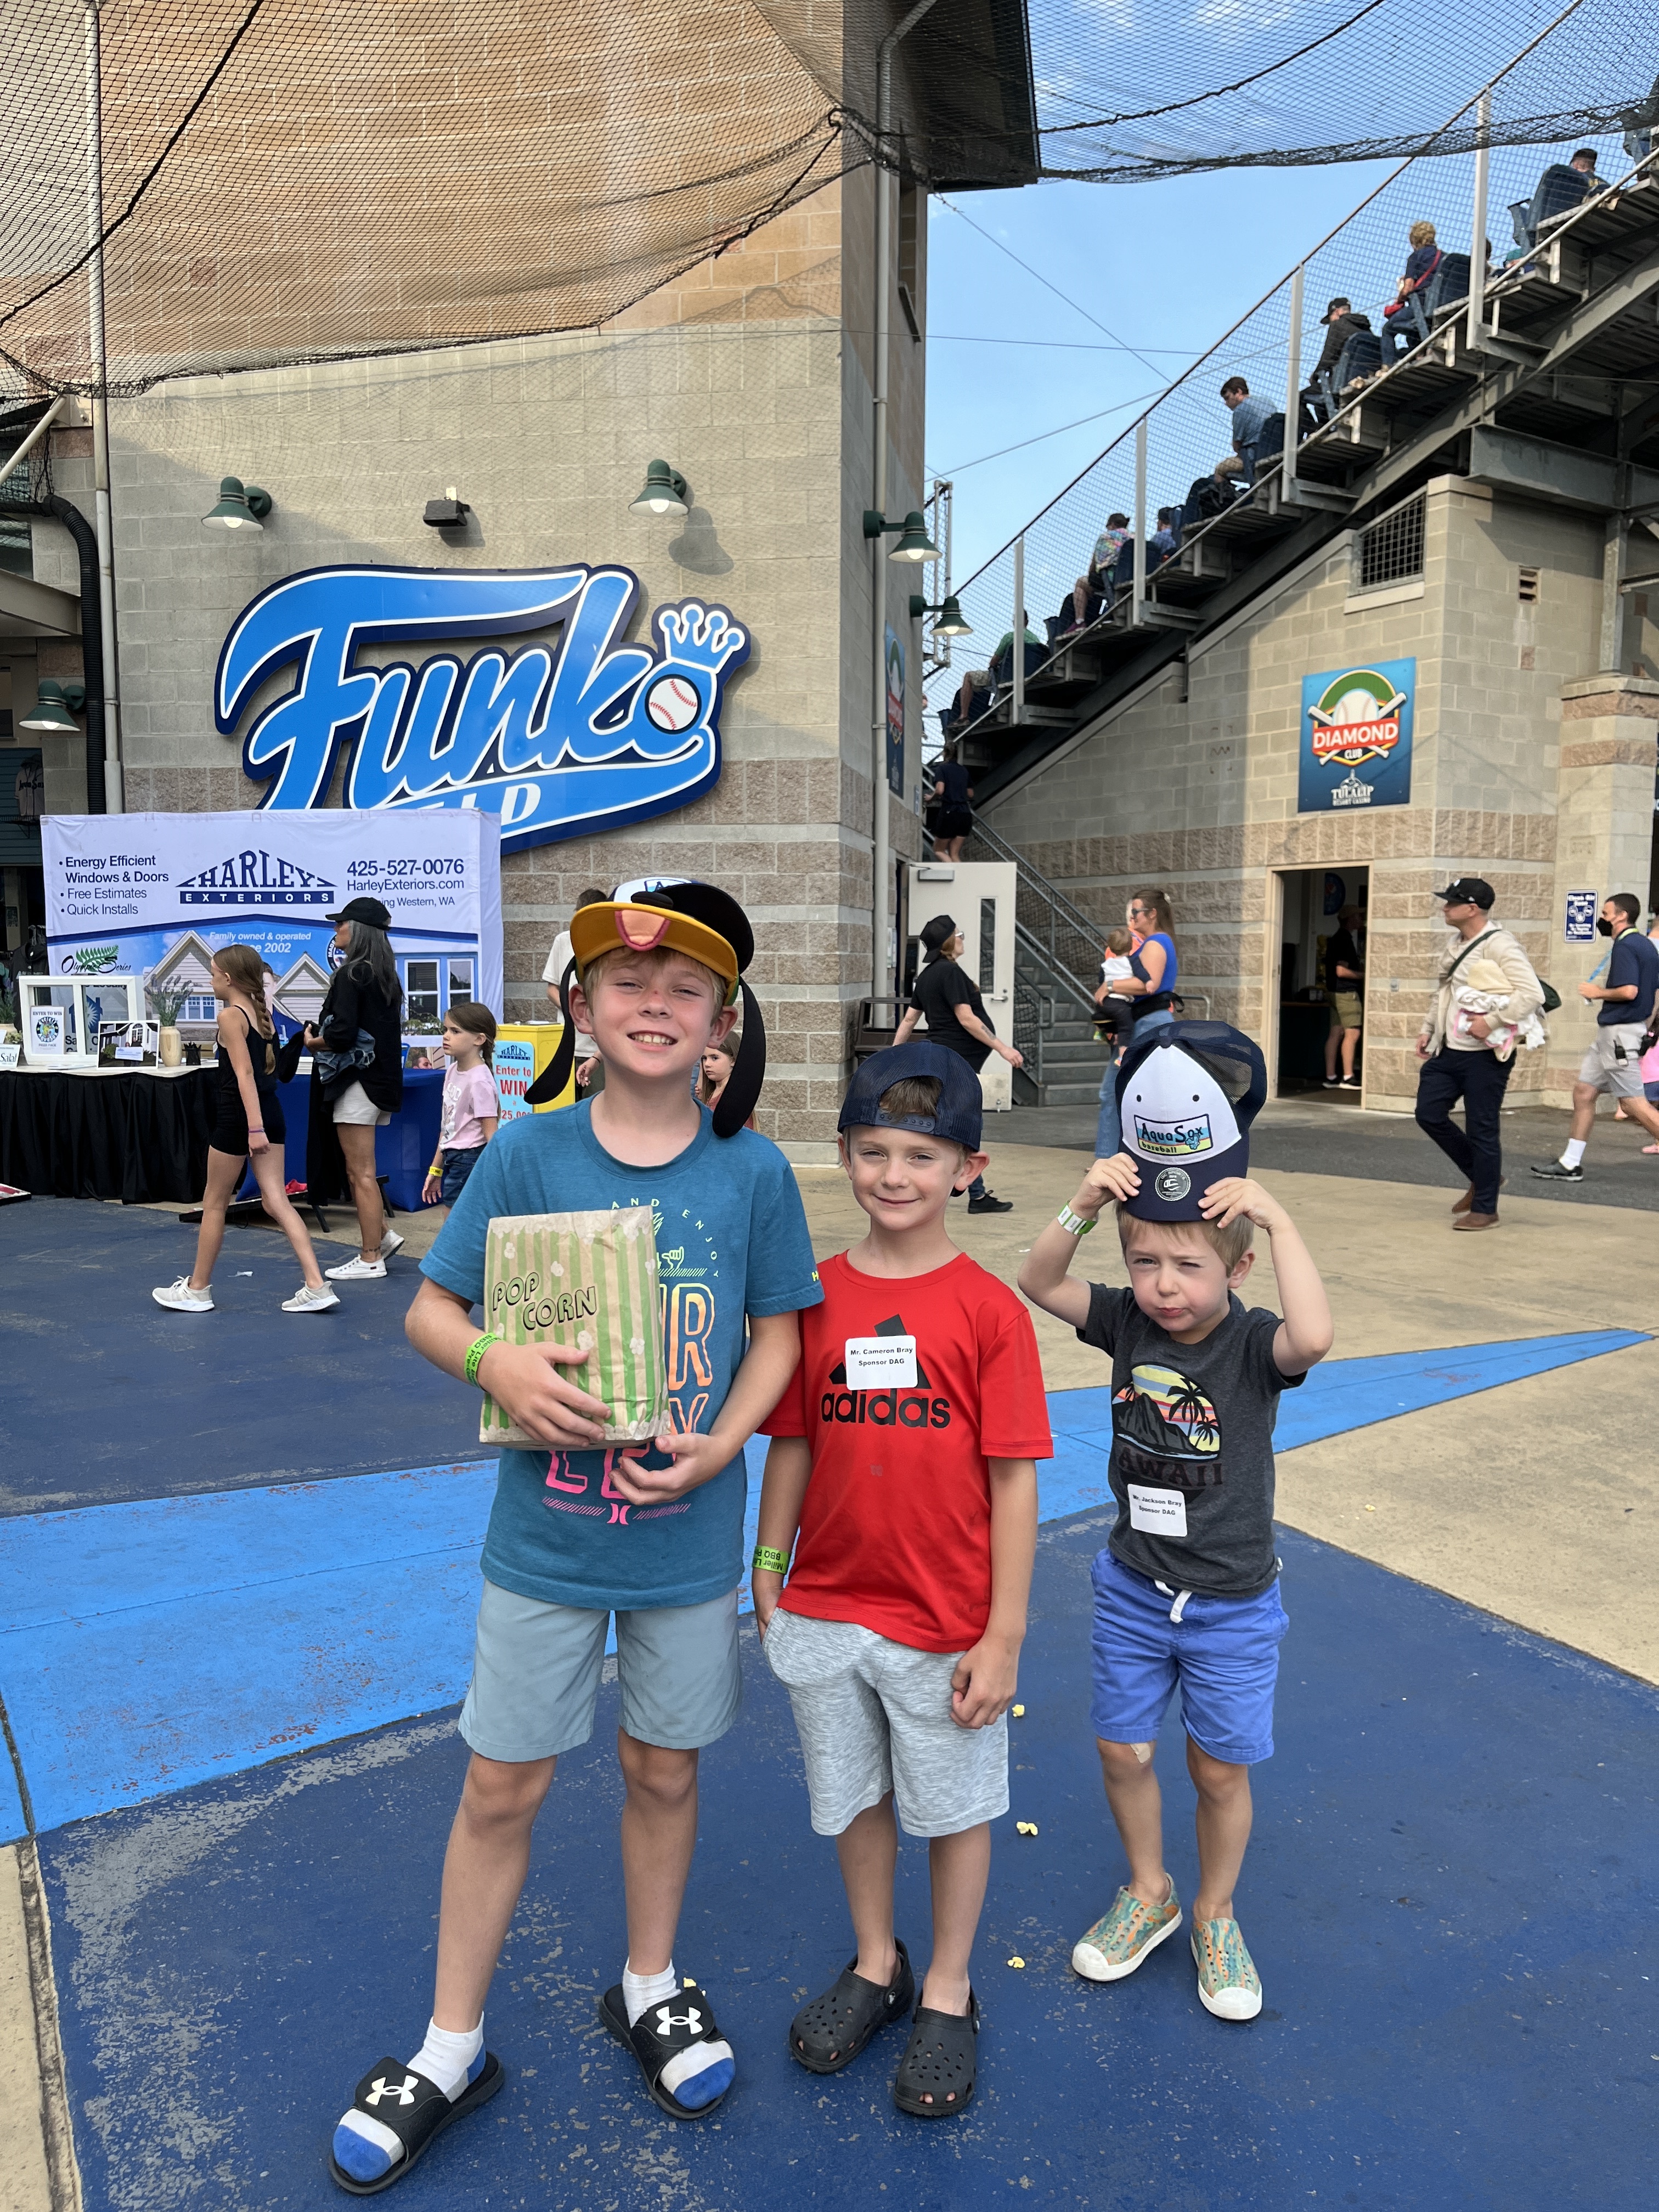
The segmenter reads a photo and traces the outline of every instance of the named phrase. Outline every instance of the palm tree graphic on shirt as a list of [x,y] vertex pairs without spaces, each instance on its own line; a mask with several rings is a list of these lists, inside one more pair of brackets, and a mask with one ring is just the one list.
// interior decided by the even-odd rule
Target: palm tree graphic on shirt
[[1206,1486],[1220,1483],[1221,1426],[1214,1405],[1190,1378],[1166,1367],[1147,1364],[1133,1367],[1130,1381],[1113,1395],[1113,1433],[1135,1453],[1156,1460],[1165,1468],[1164,1479],[1185,1488]]

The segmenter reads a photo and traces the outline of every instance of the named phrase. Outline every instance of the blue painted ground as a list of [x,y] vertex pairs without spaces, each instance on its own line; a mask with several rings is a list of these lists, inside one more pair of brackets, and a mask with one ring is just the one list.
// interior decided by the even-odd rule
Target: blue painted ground
[[[811,1836],[787,1703],[747,1642],[748,1705],[736,1729],[706,1756],[702,1841],[678,1957],[709,1988],[739,2054],[739,2084],[717,2118],[694,2130],[659,2116],[592,2009],[619,1968],[624,1938],[615,1856],[614,1686],[604,1692],[593,1745],[568,1759],[538,1829],[532,1874],[489,2004],[488,2036],[511,2070],[504,2094],[442,2142],[395,2193],[401,2208],[694,2212],[770,2204],[956,2208],[1037,2202],[1106,2212],[1280,2212],[1308,2203],[1486,2212],[1563,2205],[1648,2212],[1659,2093],[1659,2020],[1651,1942],[1659,1856],[1659,1697],[1651,1690],[1349,1557],[1284,1532],[1288,1613],[1274,1760],[1256,1771],[1257,1829],[1238,1904],[1266,1984],[1267,2011],[1249,2028],[1214,2022],[1199,2008],[1183,1936],[1114,1988],[1082,1985],[1066,1967],[1071,1942],[1107,1905],[1122,1869],[1104,1814],[1087,1718],[1088,1565],[1107,1523],[1092,1514],[1043,1532],[1014,1744],[1014,1807],[1000,1827],[975,1976],[985,2009],[979,2101],[959,2123],[904,2121],[888,2100],[896,2035],[829,2081],[793,2068],[782,2042],[792,2009],[848,1955],[832,1845]],[[43,1837],[71,2100],[90,2212],[337,2206],[321,2166],[329,2128],[364,2063],[418,2043],[428,2007],[440,1858],[465,1756],[447,1717],[411,1723]],[[1195,1862],[1175,1723],[1162,1745],[1173,1870],[1189,1898]],[[926,1956],[924,1853],[904,1849],[901,1931]]]
[[[0,1519],[0,1687],[31,1804],[25,1808],[14,1780],[0,1777],[0,1842],[34,1826],[48,1828],[449,1705],[461,1697],[470,1672],[480,1551],[494,1484],[490,1465],[474,1462],[290,1485],[150,1498],[81,1510]],[[1279,1441],[1285,1449],[1645,1340],[1633,1332],[1609,1331],[1328,1363],[1282,1402]],[[1051,1521],[1106,1502],[1110,1394],[1100,1389],[1049,1394],[1056,1456],[1040,1468],[1042,1518]],[[765,1446],[750,1445],[750,1549]],[[469,1410],[477,1401],[440,1376],[443,1389]]]
[[[231,1229],[215,1275],[216,1312],[181,1316],[155,1305],[149,1291],[191,1268],[197,1233],[165,1212],[40,1197],[0,1211],[0,1339],[8,1346],[6,1449],[0,1458],[0,1516],[477,1457],[477,1403],[414,1354],[402,1326],[418,1277],[413,1263],[394,1258],[386,1281],[343,1285],[341,1309],[319,1316],[284,1316],[279,1306],[301,1280],[288,1243],[275,1229]],[[331,1245],[324,1264],[344,1255]]]

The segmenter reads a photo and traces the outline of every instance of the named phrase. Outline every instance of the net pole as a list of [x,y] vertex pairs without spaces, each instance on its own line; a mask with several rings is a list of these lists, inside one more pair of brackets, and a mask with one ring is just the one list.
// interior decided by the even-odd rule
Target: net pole
[[1147,422],[1144,415],[1135,426],[1134,465],[1134,532],[1132,622],[1137,628],[1144,623],[1146,596],[1146,532]]
[[1486,272],[1486,232],[1489,167],[1490,93],[1482,93],[1478,106],[1478,131],[1474,161],[1474,200],[1471,231],[1467,338],[1470,349],[1479,350],[1485,336],[1484,302]]
[[95,518],[99,572],[99,606],[105,699],[105,811],[112,815],[125,812],[119,726],[107,409],[107,378],[105,311],[101,155],[100,0],[86,0],[85,44],[89,348],[94,381],[92,397]]
[[[875,195],[876,262],[873,377],[874,507],[885,518],[887,490],[890,322],[891,278],[892,173],[890,153],[892,64],[896,47],[936,2],[920,0],[878,46]],[[878,1024],[880,1005],[888,999],[891,969],[888,956],[888,908],[891,868],[887,764],[887,694],[885,641],[885,536],[878,536],[872,544],[872,1021]]]
[[1291,280],[1290,319],[1287,355],[1287,381],[1282,449],[1280,496],[1284,503],[1294,503],[1297,493],[1297,452],[1300,425],[1301,344],[1304,310],[1304,264],[1297,264]]
[[1015,540],[1013,570],[1012,658],[1012,724],[1017,726],[1023,722],[1024,698],[1024,538],[1023,534]]

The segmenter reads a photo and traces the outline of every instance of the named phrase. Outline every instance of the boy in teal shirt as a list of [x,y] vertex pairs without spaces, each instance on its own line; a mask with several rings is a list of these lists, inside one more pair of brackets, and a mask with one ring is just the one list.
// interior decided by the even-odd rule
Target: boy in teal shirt
[[[397,2181],[443,2128],[495,2094],[505,2072],[483,2041],[483,2000],[527,1870],[532,1829],[560,1754],[590,1737],[610,1616],[616,1614],[624,1802],[621,1839],[629,1951],[621,1980],[600,2001],[605,2024],[633,2050],[655,2103],[678,2119],[705,2118],[730,2087],[735,2063],[705,1994],[677,1975],[672,1949],[696,1832],[698,1751],[731,1727],[741,1698],[736,1614],[745,1496],[743,1444],[777,1401],[799,1356],[799,1310],[821,1298],[799,1193],[788,1164],[773,1144],[745,1127],[763,1068],[763,1029],[742,974],[753,950],[742,909],[712,886],[682,882],[579,910],[564,1002],[599,1044],[608,1078],[599,1097],[556,1115],[520,1118],[491,1144],[428,1256],[406,1330],[432,1363],[484,1389],[544,1448],[503,1451],[488,1534],[474,1673],[459,1726],[473,1754],[445,1860],[434,2010],[424,2043],[410,2061],[379,2061],[335,2131],[331,2176],[349,2193],[373,2193]],[[482,1339],[470,1310],[482,1299],[487,1229],[498,1216],[650,1205],[655,1217],[673,1430],[651,1445],[603,1446],[604,1405],[582,1387],[583,1352]],[[732,1028],[742,988],[744,1047],[714,1115],[699,1107],[690,1088],[705,1048]],[[569,1025],[544,1087],[562,1088],[574,1038]]]

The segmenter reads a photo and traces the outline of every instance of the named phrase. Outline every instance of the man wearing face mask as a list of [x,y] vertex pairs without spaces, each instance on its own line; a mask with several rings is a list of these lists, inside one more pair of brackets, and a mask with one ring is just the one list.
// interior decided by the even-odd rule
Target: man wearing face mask
[[1639,932],[1640,902],[1632,893],[1614,894],[1603,902],[1597,933],[1613,940],[1603,982],[1581,981],[1577,988],[1582,999],[1599,1005],[1595,1040],[1584,1054],[1574,1090],[1571,1134],[1559,1160],[1531,1168],[1540,1179],[1576,1182],[1583,1181],[1583,1160],[1593,1127],[1597,1097],[1606,1093],[1622,1102],[1625,1115],[1659,1139],[1659,1109],[1645,1098],[1639,1067],[1645,1033],[1653,1024],[1659,987],[1659,946]]

